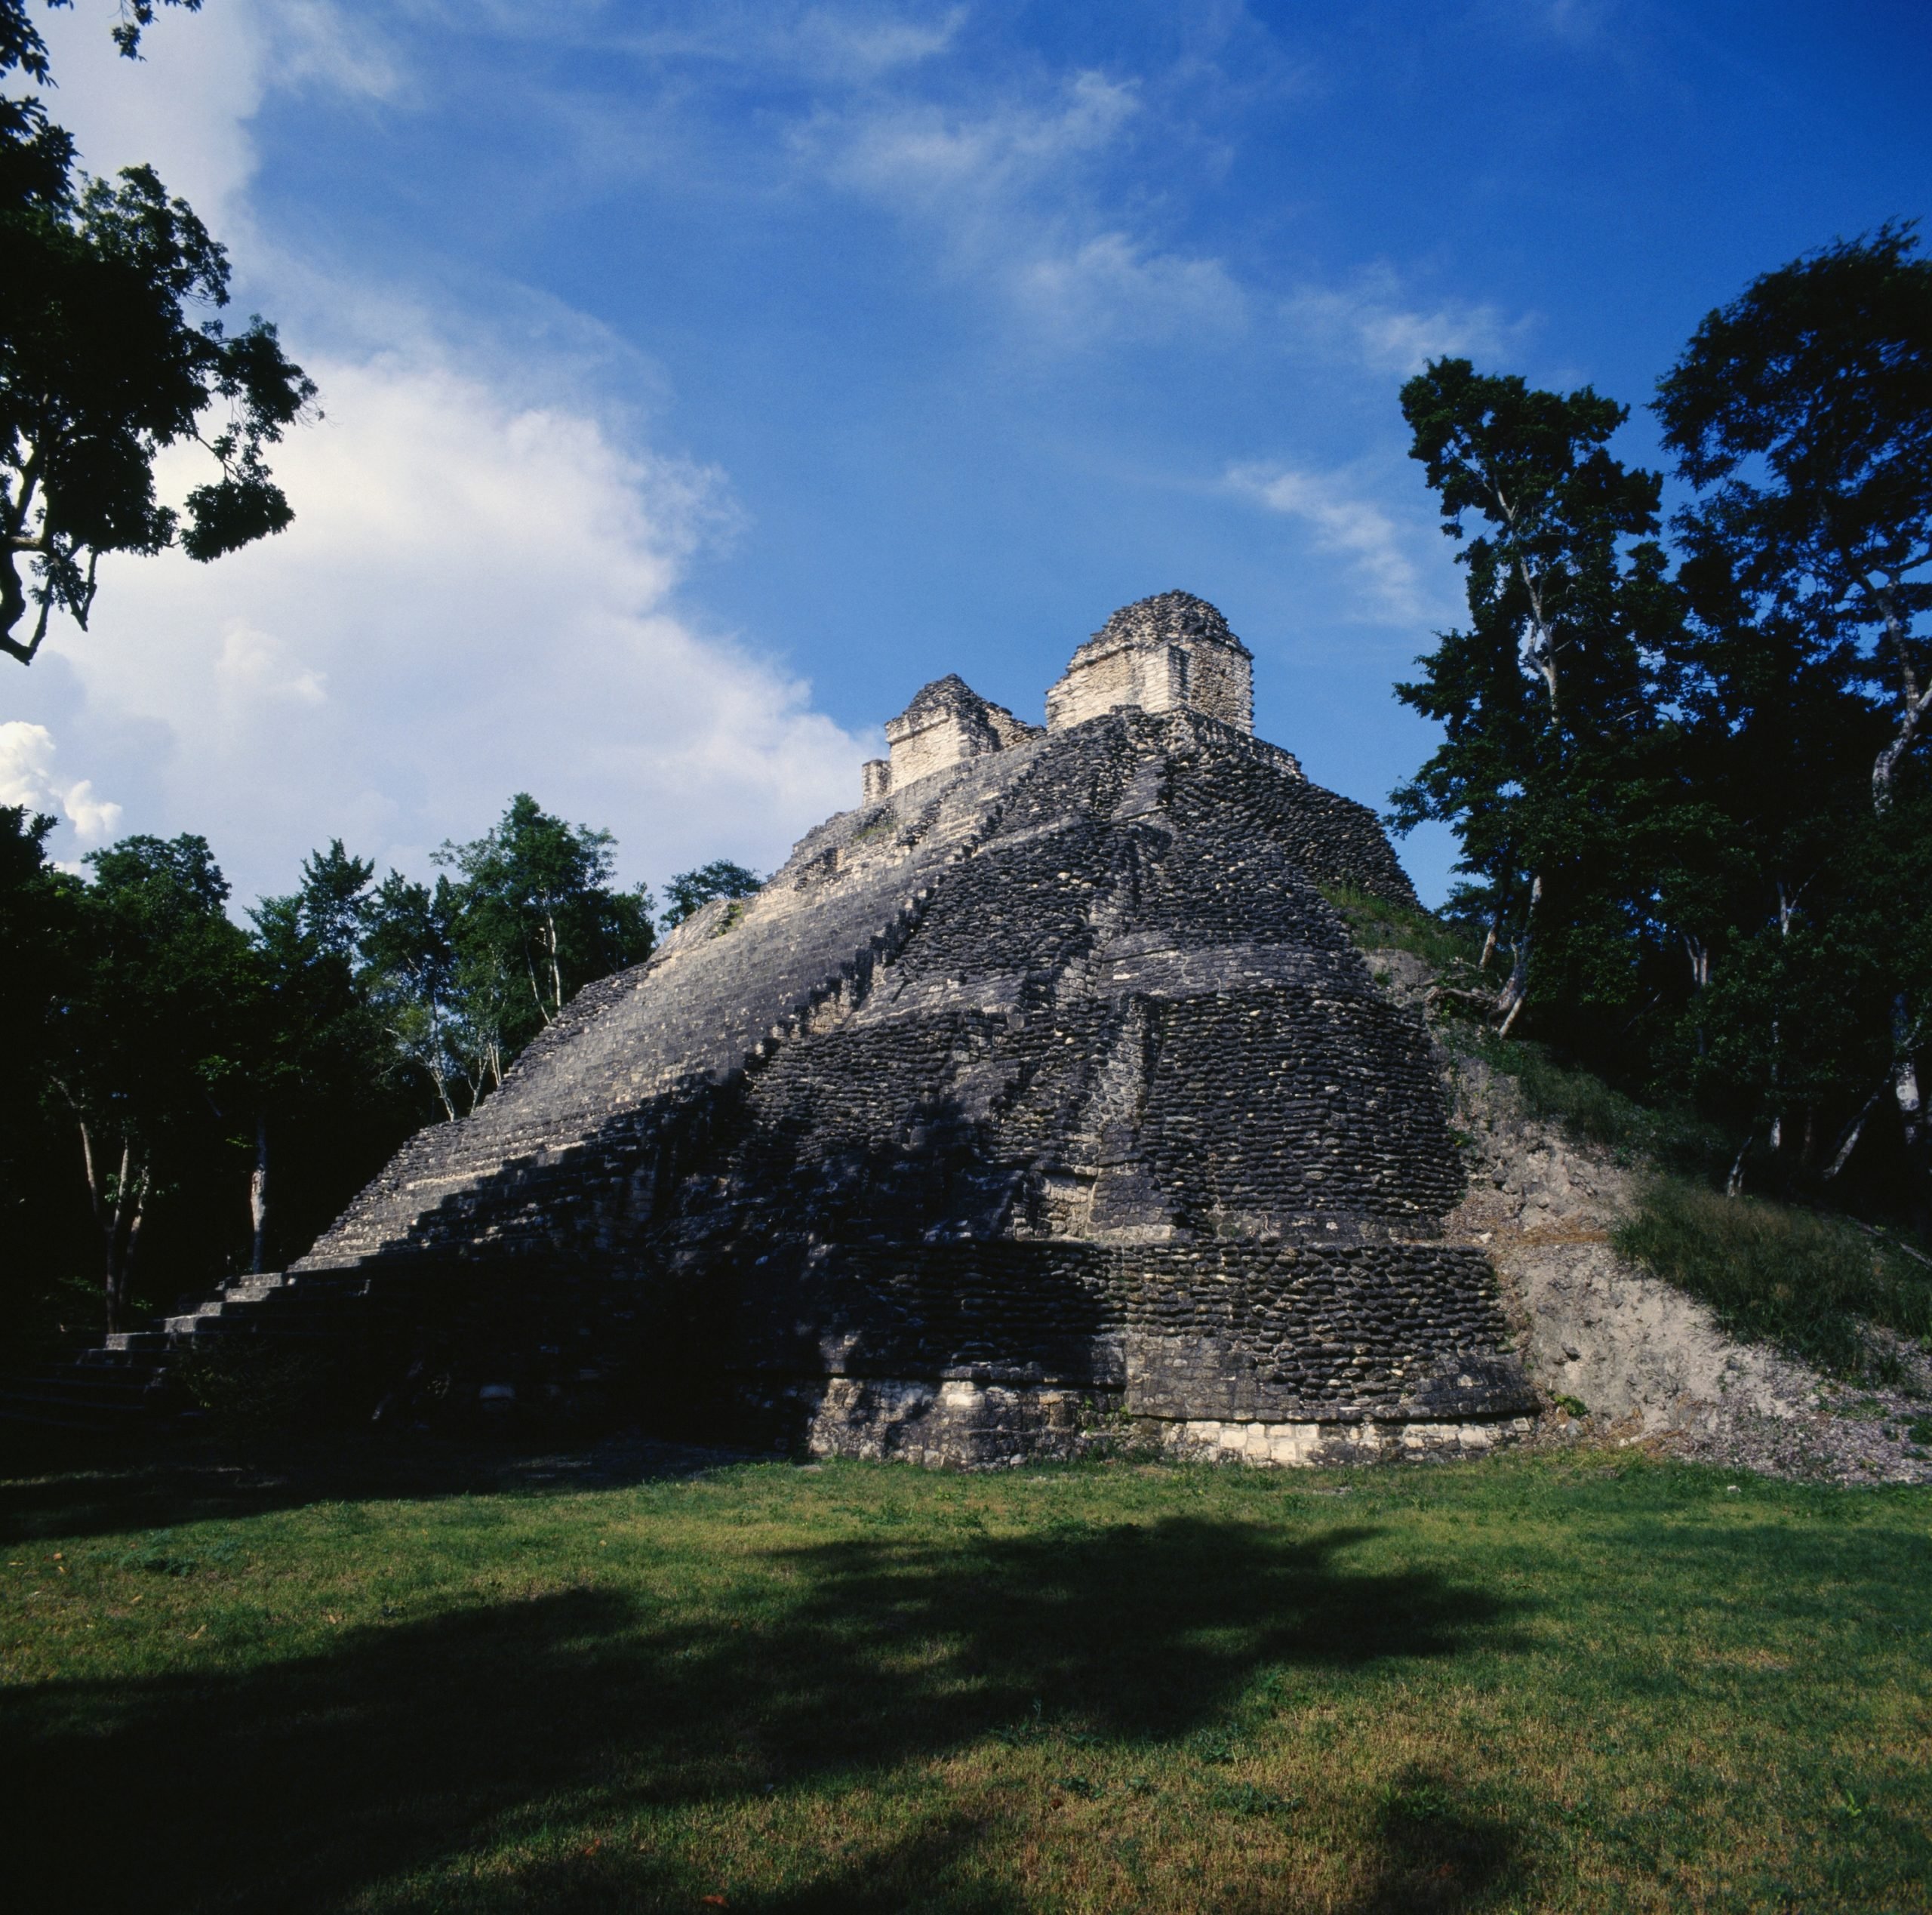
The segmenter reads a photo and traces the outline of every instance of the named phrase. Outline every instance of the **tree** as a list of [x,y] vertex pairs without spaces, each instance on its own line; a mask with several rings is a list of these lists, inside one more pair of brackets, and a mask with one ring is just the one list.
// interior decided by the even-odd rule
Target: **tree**
[[491,1077],[496,1082],[510,1057],[557,1017],[582,984],[648,956],[652,944],[649,894],[641,888],[626,893],[612,888],[614,839],[610,832],[569,824],[541,809],[528,793],[518,793],[492,831],[466,844],[446,842],[434,855],[435,862],[457,871],[453,930],[459,987],[472,1023],[492,1033]]
[[89,857],[94,882],[77,890],[78,947],[49,1063],[49,1083],[73,1124],[101,1256],[109,1328],[125,1327],[145,1225],[156,1196],[207,1150],[220,1100],[244,1067],[247,1007],[254,983],[247,940],[224,913],[229,888],[203,839],[186,834],[169,841],[135,836]]
[[739,899],[755,894],[763,882],[754,871],[728,860],[720,859],[673,876],[666,885],[667,907],[660,921],[661,928],[669,931],[708,904],[718,899]]
[[[282,351],[275,327],[257,316],[232,335],[211,312],[228,303],[228,258],[183,200],[170,196],[151,168],[125,168],[115,182],[77,177],[73,141],[32,95],[0,98],[0,648],[25,664],[34,659],[57,611],[87,626],[103,554],[152,554],[177,543],[192,558],[206,562],[287,526],[294,515],[263,455],[309,407],[316,389]],[[0,0],[0,71],[51,85],[45,47],[20,0]],[[182,513],[156,498],[152,470],[162,451],[192,440],[214,459],[217,476],[189,491]],[[125,0],[115,38],[131,58],[155,10],[151,0]]]
[[[1682,667],[1687,700],[1701,704],[1725,757],[1764,801],[1753,822],[1772,842],[1780,937],[1789,934],[1795,913],[1835,907],[1893,949],[1884,1067],[1922,1201],[1928,1151],[1917,1060],[1932,1033],[1932,996],[1913,980],[1916,955],[1884,931],[1919,916],[1912,836],[1887,828],[1932,722],[1932,271],[1909,225],[1887,225],[1868,238],[1835,243],[1756,279],[1736,301],[1708,315],[1660,386],[1655,407],[1684,476],[1700,494],[1675,520],[1695,620],[1685,636]],[[1872,831],[1842,800],[1846,766],[1866,754]],[[1847,871],[1871,884],[1908,886],[1881,899],[1846,891]],[[1863,1112],[1847,1134],[1847,1151],[1863,1128]]]
[[362,987],[381,1018],[398,1061],[427,1082],[447,1120],[472,1110],[488,1086],[501,1048],[494,1021],[482,1031],[468,1017],[460,984],[456,937],[460,907],[455,888],[445,876],[432,888],[392,871],[370,903],[362,944]]
[[251,1269],[266,1268],[271,1240],[270,1193],[295,1227],[278,1222],[273,1235],[285,1245],[319,1229],[411,1126],[411,1098],[394,1080],[392,1047],[381,1010],[365,988],[361,950],[373,913],[372,864],[348,854],[340,839],[305,860],[296,891],[264,899],[253,910],[254,981],[245,1058],[229,1098],[229,1108],[247,1120],[252,1163],[249,1187]]
[[1627,851],[1630,790],[1651,773],[1638,747],[1653,726],[1645,681],[1645,646],[1671,609],[1657,529],[1660,479],[1625,466],[1604,448],[1628,410],[1586,387],[1566,396],[1531,389],[1518,377],[1478,375],[1467,359],[1442,359],[1406,383],[1400,401],[1448,536],[1463,543],[1470,628],[1439,635],[1419,679],[1396,686],[1398,697],[1445,727],[1444,742],[1392,802],[1399,829],[1432,818],[1454,823],[1461,838],[1462,909],[1481,913],[1486,930],[1484,964],[1499,941],[1512,947],[1514,960],[1496,1007],[1503,1030],[1511,1029],[1527,999],[1532,949],[1546,923],[1566,939],[1574,962],[1602,945],[1602,926],[1590,921],[1626,884],[1601,867]]

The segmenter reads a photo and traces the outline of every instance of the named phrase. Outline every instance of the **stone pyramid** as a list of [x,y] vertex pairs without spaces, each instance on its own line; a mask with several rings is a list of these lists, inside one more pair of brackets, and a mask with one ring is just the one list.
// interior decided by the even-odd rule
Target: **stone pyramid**
[[472,1117],[420,1132],[290,1273],[297,1283],[361,1276],[472,1327],[526,1394],[614,1370],[666,1413],[812,1450],[981,1464],[1065,1453],[1123,1431],[1169,1448],[1288,1462],[1487,1445],[1534,1409],[1481,1255],[1440,1240],[1463,1180],[1424,1027],[1380,992],[1320,887],[1340,883],[1406,904],[1414,895],[1372,812],[1309,783],[1291,754],[1251,736],[1251,657],[1211,605],[1175,592],[1117,612],[1050,693],[1044,730],[943,679],[886,727],[893,756],[866,768],[866,802],[812,830],[756,896],[700,911],[642,966],[586,988]]

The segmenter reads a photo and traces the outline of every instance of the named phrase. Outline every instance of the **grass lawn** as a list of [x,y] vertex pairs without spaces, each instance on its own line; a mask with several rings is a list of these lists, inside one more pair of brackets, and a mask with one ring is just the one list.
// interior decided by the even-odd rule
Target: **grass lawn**
[[974,1910],[1903,1910],[1932,1907],[1932,1504],[1924,1490],[1826,1491],[1595,1454],[1328,1475],[1115,1464],[974,1476],[861,1465],[745,1464],[681,1479],[613,1464],[602,1480],[470,1478],[429,1456],[386,1477],[327,1464],[221,1484],[192,1471],[18,1473],[0,1489],[0,1804],[9,1905],[26,1909]]

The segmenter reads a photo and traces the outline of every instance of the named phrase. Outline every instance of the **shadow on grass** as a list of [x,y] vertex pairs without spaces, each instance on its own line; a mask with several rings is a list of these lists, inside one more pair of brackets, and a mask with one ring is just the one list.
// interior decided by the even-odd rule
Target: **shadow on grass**
[[[1264,1665],[1338,1668],[1498,1646],[1512,1605],[1429,1573],[1356,1574],[1341,1559],[1365,1529],[1287,1538],[1245,1524],[1178,1518],[1146,1529],[931,1543],[844,1542],[786,1550],[772,1559],[782,1593],[734,1621],[696,1622],[630,1595],[589,1587],[349,1633],[330,1652],[254,1668],[104,1683],[53,1683],[0,1696],[0,1796],[14,1825],[7,1871],[21,1907],[328,1909],[365,1895],[374,1905],[580,1910],[703,1907],[731,1826],[769,1861],[763,1889],[734,1889],[733,1908],[998,1910],[1022,1906],[998,1855],[998,1820],[974,1820],[920,1764],[997,1734],[1014,1744],[1066,1732],[1146,1747],[1214,1730]],[[1387,1888],[1361,1907],[1475,1907],[1510,1866],[1507,1831],[1487,1827],[1475,1841],[1451,1807],[1410,1789],[1378,1824]],[[856,1861],[833,1838],[878,1813],[847,1796],[876,1784],[897,1803]]]
[[632,1433],[572,1440],[506,1432],[498,1437],[381,1433],[246,1444],[207,1437],[105,1439],[65,1437],[57,1433],[5,1431],[5,1480],[0,1480],[0,1541],[13,1544],[48,1537],[78,1538],[255,1515],[325,1501],[420,1499],[504,1492],[608,1489],[695,1474],[713,1467],[771,1458],[659,1440]]

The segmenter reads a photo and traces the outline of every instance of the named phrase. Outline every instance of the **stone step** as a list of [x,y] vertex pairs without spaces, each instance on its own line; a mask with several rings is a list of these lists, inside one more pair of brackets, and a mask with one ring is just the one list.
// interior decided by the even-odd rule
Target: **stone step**
[[280,1273],[268,1273],[232,1279],[222,1288],[220,1301],[228,1302],[254,1301],[280,1293],[290,1287],[293,1280]]
[[229,1342],[260,1339],[280,1343],[321,1344],[340,1340],[343,1326],[334,1317],[317,1321],[265,1322],[254,1319],[229,1317],[198,1319],[192,1327],[171,1333],[170,1354],[197,1349],[208,1350]]
[[298,1303],[245,1305],[214,1310],[205,1310],[165,1320],[164,1332],[171,1340],[194,1339],[237,1333],[281,1335],[343,1328],[351,1323],[366,1320],[369,1309],[358,1299],[318,1299]]
[[326,1350],[377,1310],[367,1272],[332,1269],[300,1277],[276,1271],[232,1278],[192,1310],[171,1314],[147,1328],[110,1333],[63,1365],[35,1373],[0,1376],[0,1421],[79,1431],[134,1428],[162,1405],[170,1362],[186,1353],[210,1351],[236,1338],[260,1338],[300,1350]]
[[82,1350],[73,1360],[77,1366],[92,1371],[149,1375],[165,1366],[167,1344],[166,1339],[158,1333],[139,1333],[154,1336],[154,1343],[133,1349],[112,1344]]
[[145,1382],[128,1379],[126,1388],[100,1387],[108,1378],[88,1379],[67,1372],[0,1378],[0,1420],[69,1429],[102,1430],[129,1427],[150,1412],[154,1405]]
[[34,1372],[17,1373],[3,1380],[5,1387],[34,1391],[53,1391],[72,1397],[103,1401],[119,1401],[140,1398],[151,1384],[152,1374],[88,1368],[77,1363]]

